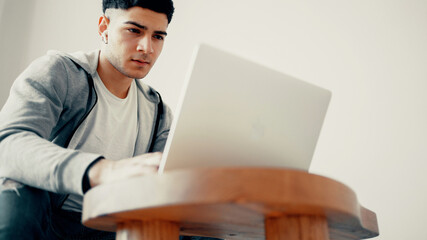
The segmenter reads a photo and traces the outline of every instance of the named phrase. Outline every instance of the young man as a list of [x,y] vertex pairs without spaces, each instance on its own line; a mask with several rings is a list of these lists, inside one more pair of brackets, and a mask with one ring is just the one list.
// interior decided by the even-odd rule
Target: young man
[[85,53],[68,54],[57,52],[51,52],[33,62],[16,80],[12,87],[10,95],[0,114],[0,239],[114,239],[116,234],[92,230],[81,225],[82,195],[89,189],[97,185],[117,180],[156,172],[168,134],[172,118],[171,110],[163,104],[159,94],[139,80],[147,75],[161,53],[167,29],[174,11],[172,0],[103,0],[104,15],[100,17],[98,30],[102,40],[101,50]]

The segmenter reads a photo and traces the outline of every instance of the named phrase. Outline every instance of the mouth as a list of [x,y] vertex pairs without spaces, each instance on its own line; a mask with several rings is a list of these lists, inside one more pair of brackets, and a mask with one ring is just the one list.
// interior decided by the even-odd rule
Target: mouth
[[150,64],[150,62],[145,60],[139,59],[132,59],[130,60],[138,65],[145,66]]

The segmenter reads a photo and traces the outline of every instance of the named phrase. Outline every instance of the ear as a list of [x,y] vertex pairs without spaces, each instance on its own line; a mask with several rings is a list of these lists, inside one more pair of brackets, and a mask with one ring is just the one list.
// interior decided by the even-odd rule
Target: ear
[[110,21],[107,16],[103,15],[99,18],[98,28],[98,32],[101,37],[102,35],[108,28],[109,23]]

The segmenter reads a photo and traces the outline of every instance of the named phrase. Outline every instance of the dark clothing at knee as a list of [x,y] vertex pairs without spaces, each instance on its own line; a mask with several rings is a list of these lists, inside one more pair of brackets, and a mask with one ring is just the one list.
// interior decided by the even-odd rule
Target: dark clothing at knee
[[67,195],[57,194],[35,188],[20,184],[8,183],[4,181],[0,193],[0,240],[7,239],[45,239],[49,240],[58,239],[115,239],[115,233],[99,231],[85,227],[81,223],[81,214],[76,212],[70,212],[62,210],[61,207]]
[[[86,227],[81,224],[81,214],[77,212],[71,212],[60,209],[67,195],[57,194],[31,187],[9,180],[5,181],[12,181],[0,183],[0,240],[19,239],[25,240],[28,239],[44,239],[48,240],[65,239],[89,239],[93,240],[98,239],[115,239],[115,233],[94,230]],[[215,238],[188,236],[180,236],[179,240],[220,240]]]
[[0,194],[0,239],[47,239],[45,234],[49,232],[49,219],[51,215],[50,206],[51,202],[48,192],[23,185],[9,186],[11,185],[2,187]]

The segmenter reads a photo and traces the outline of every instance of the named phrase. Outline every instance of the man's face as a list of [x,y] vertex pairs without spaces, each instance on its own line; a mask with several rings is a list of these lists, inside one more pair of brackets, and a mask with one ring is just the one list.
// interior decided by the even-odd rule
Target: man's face
[[100,25],[100,32],[104,32],[101,29],[102,21],[105,21],[107,33],[106,37],[108,42],[103,50],[107,59],[114,68],[126,77],[139,79],[146,76],[156,61],[162,50],[168,24],[167,18],[165,14],[155,12],[151,10],[139,7],[133,7],[127,10],[117,9],[108,9],[106,13],[108,19],[101,20]]

